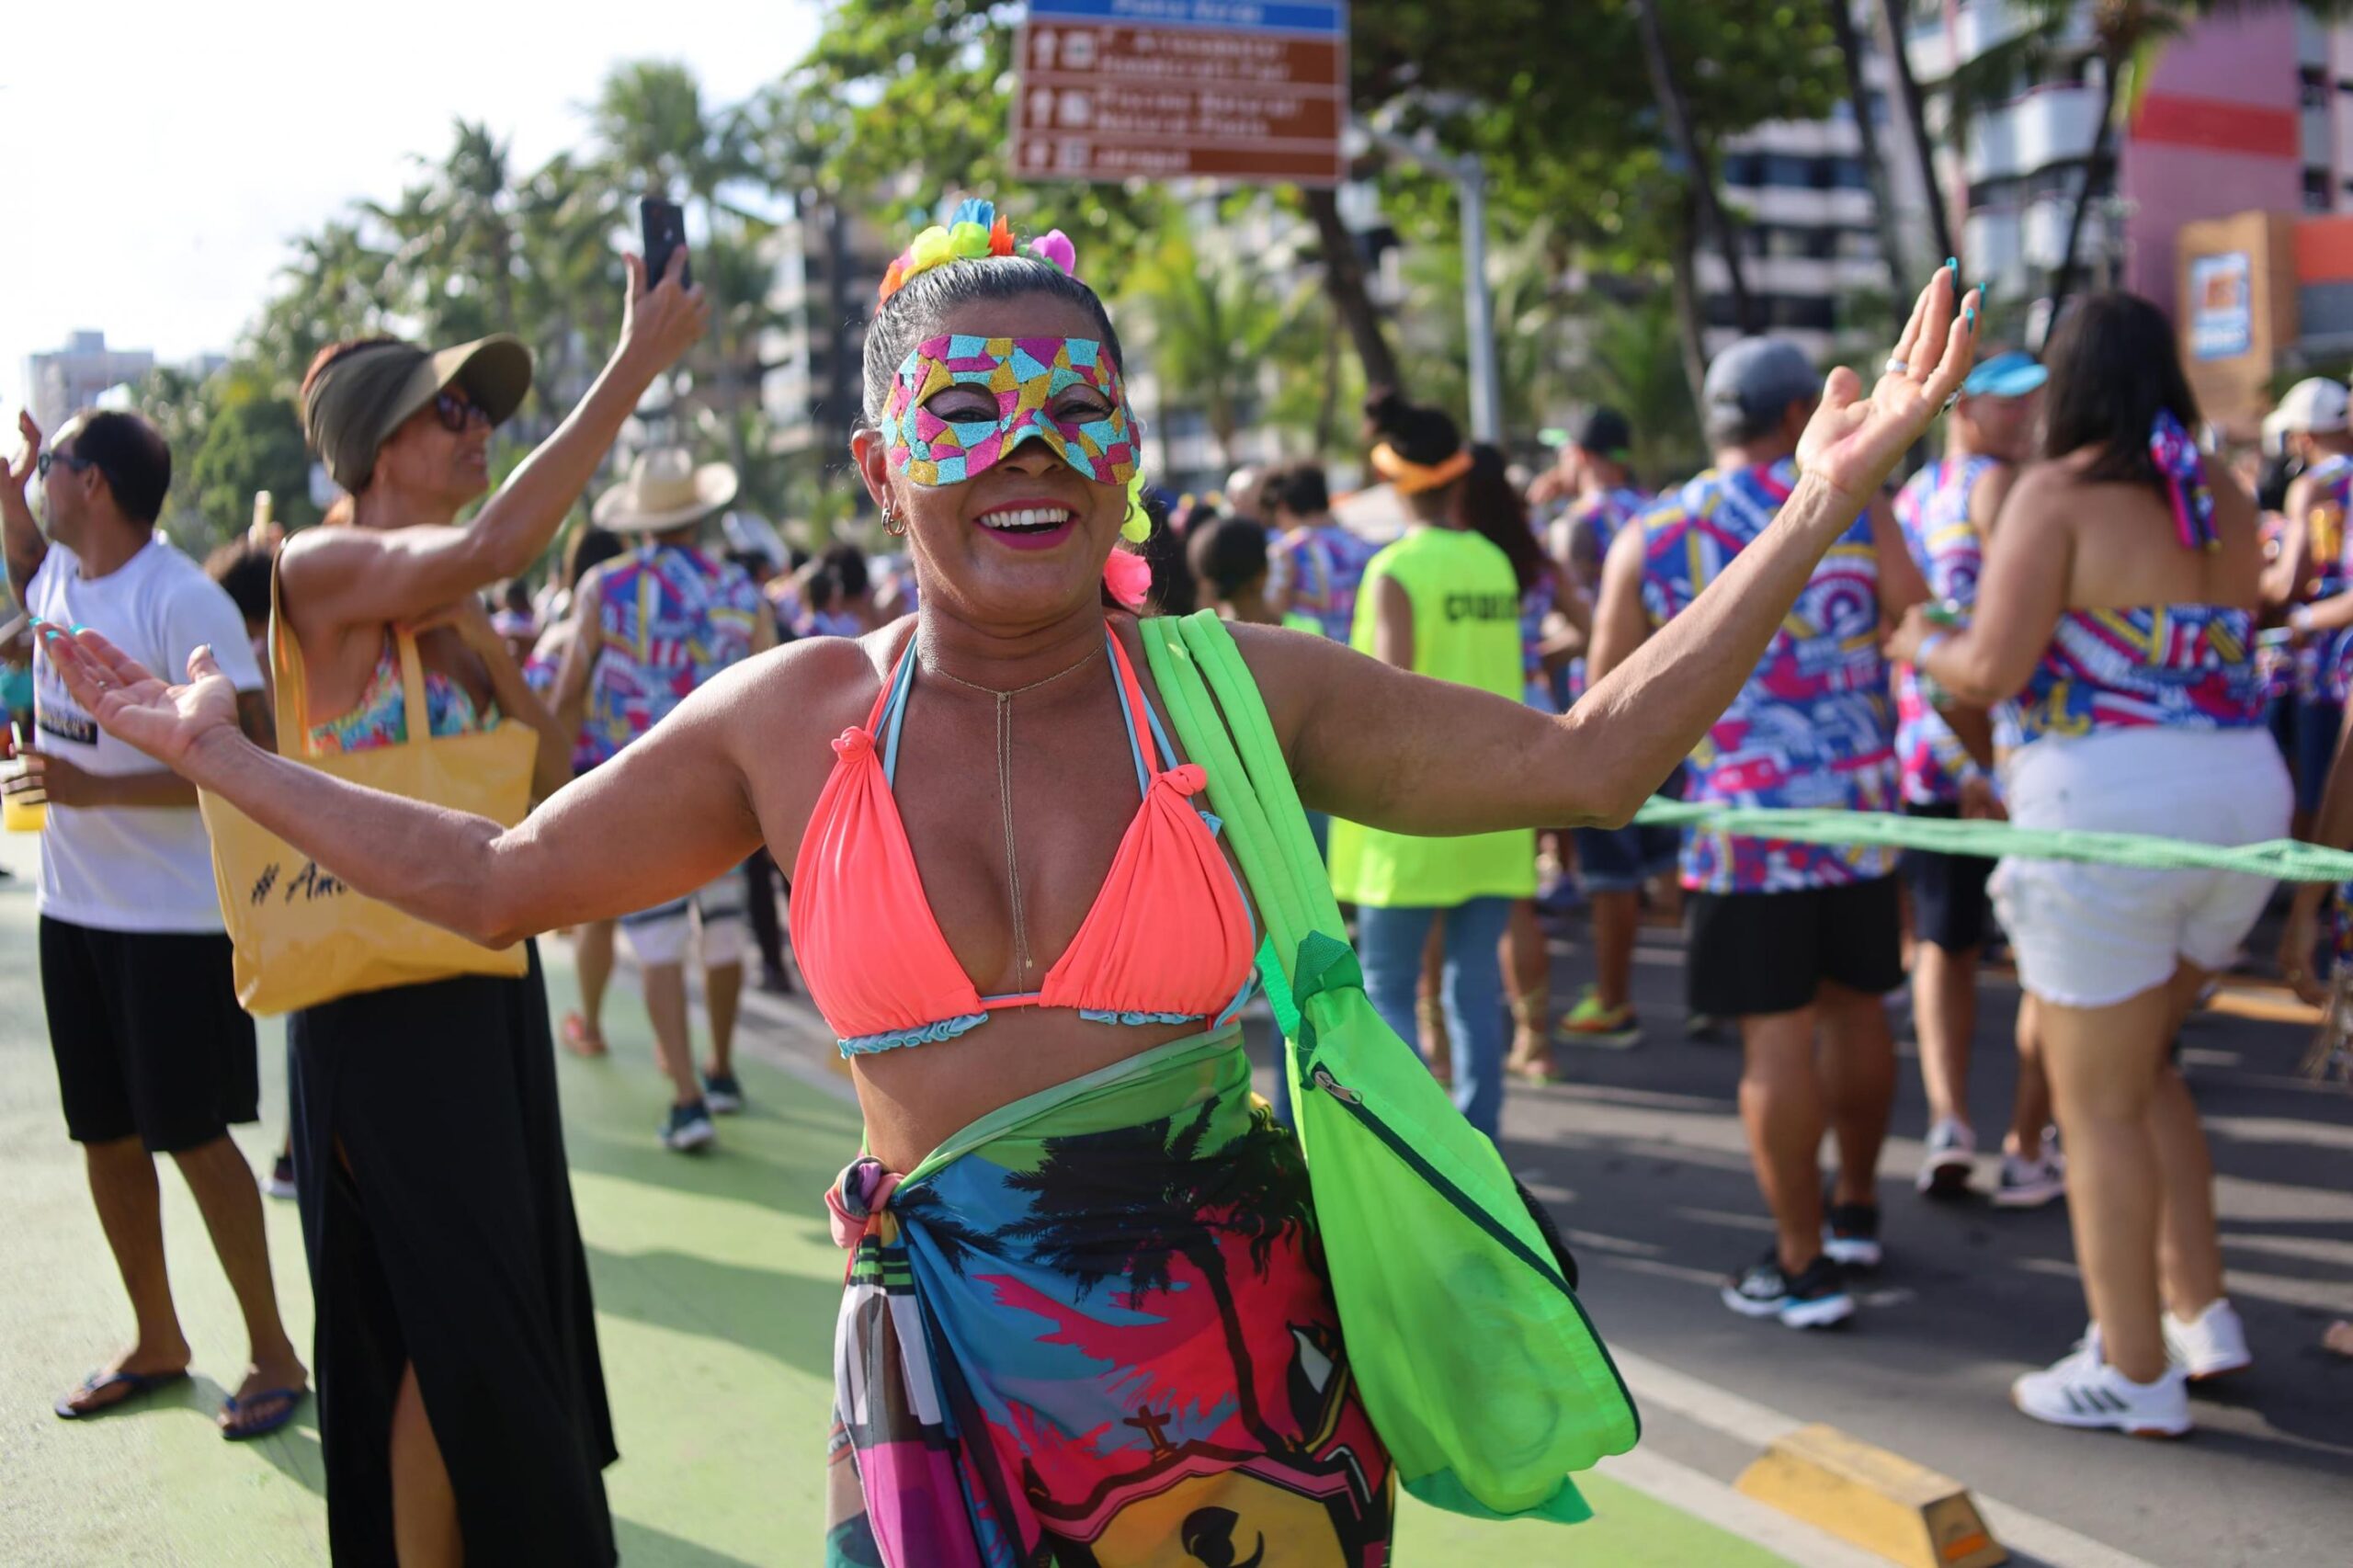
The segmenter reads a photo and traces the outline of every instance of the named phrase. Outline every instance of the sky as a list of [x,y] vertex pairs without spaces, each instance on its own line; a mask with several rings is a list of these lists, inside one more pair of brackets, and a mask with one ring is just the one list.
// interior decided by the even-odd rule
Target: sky
[[707,104],[736,101],[796,63],[815,39],[815,0],[420,0],[381,7],[324,0],[115,0],[114,4],[46,8],[46,23],[14,27],[0,57],[0,145],[10,149],[15,193],[0,258],[0,429],[13,429],[29,354],[62,347],[73,329],[102,329],[110,347],[150,348],[167,362],[229,348],[266,297],[295,236],[314,230],[357,198],[392,201],[416,172],[411,155],[446,153],[455,118],[486,121],[524,171],[586,136],[585,107],[612,63],[647,58],[683,62],[699,74]]

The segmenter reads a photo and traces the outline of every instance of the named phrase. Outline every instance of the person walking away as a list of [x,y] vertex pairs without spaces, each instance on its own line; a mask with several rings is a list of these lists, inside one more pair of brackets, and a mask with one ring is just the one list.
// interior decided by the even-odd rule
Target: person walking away
[[[1453,494],[1456,523],[1495,545],[1509,561],[1518,590],[1518,625],[1523,669],[1523,701],[1543,712],[1558,712],[1552,692],[1551,671],[1584,644],[1590,608],[1558,562],[1545,552],[1499,449],[1483,443],[1471,448],[1472,465]],[[1514,1028],[1506,1070],[1539,1085],[1554,1081],[1549,1025],[1551,955],[1531,897],[1514,902],[1498,957]],[[1430,982],[1426,955],[1425,985]]]
[[[1596,977],[1559,1024],[1559,1037],[1569,1043],[1623,1049],[1640,1042],[1640,1024],[1631,1000],[1631,971],[1644,886],[1672,881],[1680,845],[1680,833],[1672,827],[1632,824],[1614,829],[1582,827],[1572,830],[1578,881],[1588,903]],[[1598,603],[1603,562],[1617,535],[1650,505],[1653,497],[1635,483],[1631,467],[1632,431],[1624,415],[1602,406],[1594,410],[1561,451],[1558,472],[1571,493],[1570,505],[1551,529],[1552,556],[1563,562],[1587,601]],[[1568,696],[1573,704],[1589,681],[1589,661],[1580,657],[1569,670]],[[1679,921],[1679,903],[1671,915]]]
[[2302,465],[2286,495],[2278,560],[2265,576],[2266,599],[2282,605],[2295,641],[2291,660],[2294,687],[2286,747],[2297,788],[2297,820],[2309,829],[2353,683],[2353,541],[2347,539],[2347,511],[2353,503],[2353,430],[2348,430],[2348,395],[2345,384],[2314,377],[2292,386],[2268,422],[2280,432],[2289,455]]
[[[1522,828],[1439,840],[1415,837],[1336,819],[1331,826],[1330,858],[1336,897],[1357,904],[1367,997],[1402,1039],[1415,1038],[1415,997],[1425,944],[1435,924],[1443,923],[1442,1009],[1452,1054],[1452,1098],[1473,1126],[1499,1139],[1503,1095],[1505,1001],[1497,956],[1514,900],[1533,897],[1534,835]],[[1526,682],[1518,631],[1520,595],[1509,559],[1493,542],[1461,527],[1455,498],[1473,461],[1450,417],[1383,391],[1368,402],[1368,418],[1384,438],[1372,454],[1374,468],[1403,495],[1415,520],[1404,536],[1372,557],[1358,597],[1351,646],[1388,665],[1521,701]]]
[[[1927,1197],[1960,1198],[1969,1192],[1978,1143],[1968,1110],[1967,1079],[1977,1012],[1978,963],[1986,927],[1991,859],[1910,848],[1903,857],[1915,939],[1911,982],[1919,1060],[1931,1122],[1915,1187]],[[2045,369],[2029,354],[2010,352],[1988,357],[1972,370],[1948,424],[1945,454],[1911,478],[1893,503],[1905,544],[1933,598],[1950,614],[1965,616],[1975,597],[1984,545],[2034,437]],[[1940,820],[1996,816],[1990,717],[1981,709],[1938,710],[1910,665],[1896,669],[1897,747],[1905,814]],[[2021,1056],[2013,1126],[2006,1142],[1997,1200],[2015,1208],[2055,1193],[2059,1169],[2042,1137],[2049,1119],[2048,1090],[2037,1055]]]
[[[2287,770],[2263,727],[2262,690],[2251,652],[2262,564],[2255,506],[2190,441],[2200,419],[2165,317],[2145,300],[2115,292],[2077,300],[2051,339],[2043,459],[2020,475],[1990,546],[1973,621],[1951,634],[1908,615],[1890,648],[1964,703],[1996,704],[2010,818],[2025,828],[2131,833],[2227,846],[2272,839],[2287,829],[2292,801]],[[2180,1023],[2209,976],[2231,963],[2271,891],[2265,878],[2005,858],[1992,882],[1996,909],[2014,943],[2022,987],[2034,998],[2068,1165],[2067,1199],[2092,1326],[2073,1354],[2013,1383],[2013,1400],[2026,1415],[2052,1424],[2174,1437],[2191,1426],[2185,1380],[2222,1375],[2250,1364],[2243,1327],[2225,1297],[2209,1153],[2193,1100],[2170,1054]]]
[[[165,1263],[155,1156],[170,1155],[194,1196],[244,1322],[250,1357],[217,1418],[226,1437],[250,1440],[285,1426],[306,1394],[309,1377],[279,1318],[256,1179],[228,1131],[258,1120],[258,1072],[254,1023],[239,1006],[208,841],[192,786],[99,730],[35,649],[35,750],[21,754],[25,770],[6,786],[12,798],[47,801],[38,903],[42,994],[68,1136],[81,1145],[92,1199],[133,1311],[134,1340],[54,1405],[65,1420],[98,1415],[186,1380],[192,1355],[177,1318]],[[154,528],[171,480],[171,455],[160,433],[137,415],[108,411],[74,415],[47,449],[29,414],[19,415],[24,451],[0,476],[0,522],[11,589],[40,623],[95,629],[142,661],[176,670],[208,645],[236,692],[237,723],[265,747],[275,739],[262,680],[233,601]],[[49,528],[45,540],[25,494],[39,473]]]
[[[1721,1293],[1733,1311],[1801,1328],[1826,1327],[1853,1314],[1842,1267],[1874,1267],[1881,1257],[1874,1177],[1894,1090],[1894,1051],[1881,997],[1903,983],[1893,857],[1876,847],[1801,845],[1695,829],[1688,835],[1681,870],[1689,923],[1688,1000],[1692,1012],[1737,1018],[1745,1054],[1739,1100],[1758,1183],[1775,1221],[1776,1242],[1756,1263],[1733,1276]],[[1880,623],[1926,597],[1889,508],[1875,497],[1823,560],[1742,691],[1690,758],[1688,801],[1889,812],[1897,795],[1892,703],[1877,638]],[[1818,379],[1803,352],[1784,339],[1749,338],[1732,345],[1711,364],[1704,385],[1706,431],[1717,462],[1620,533],[1606,561],[1591,670],[1604,679],[1764,535],[1798,482],[1793,453],[1818,399]],[[1819,1160],[1825,1126],[1835,1136],[1837,1172],[1825,1226]]]
[[[338,1564],[611,1563],[616,1553],[600,1471],[616,1459],[586,1266],[568,1183],[543,972],[532,949],[523,978],[464,976],[347,995],[290,1016],[297,1176],[315,1301],[330,1547]],[[306,435],[346,496],[326,525],[291,538],[280,557],[281,626],[302,650],[313,749],[365,750],[409,739],[393,625],[418,626],[431,733],[462,734],[518,713],[539,732],[535,793],[552,794],[571,777],[573,740],[532,694],[478,607],[481,593],[543,555],[646,389],[708,328],[708,301],[682,283],[683,250],[653,286],[630,257],[620,343],[585,397],[462,527],[455,519],[489,488],[489,436],[530,390],[529,352],[509,336],[433,353],[391,339],[338,343],[320,352],[301,389]]]
[[[619,537],[592,524],[575,530],[566,550],[551,603],[562,606],[561,615],[553,615],[524,665],[525,679],[542,702],[556,709],[556,686],[564,655],[577,635],[578,622],[574,614],[579,585],[592,570],[627,549]],[[560,1044],[574,1054],[590,1059],[605,1056],[609,1049],[601,1030],[602,1007],[614,962],[616,926],[612,921],[592,921],[572,927],[575,974],[581,999],[579,1008],[567,1011],[558,1025]],[[603,760],[580,715],[557,712],[561,731],[574,735],[571,756],[574,778]]]
[[[558,711],[570,711],[585,699],[587,740],[602,763],[639,739],[699,687],[742,659],[775,645],[773,623],[749,574],[704,552],[696,542],[702,525],[732,503],[737,487],[735,472],[723,462],[697,466],[684,449],[656,448],[638,456],[626,481],[598,497],[593,514],[598,528],[640,541],[634,550],[593,570],[579,586],[575,633],[558,682]],[[619,929],[639,961],[660,1065],[672,1083],[673,1101],[661,1134],[665,1146],[680,1153],[706,1149],[716,1140],[710,1116],[740,1110],[744,1100],[731,1056],[743,981],[745,882],[739,868],[694,892],[621,918]],[[698,1081],[689,1037],[684,961],[690,937],[698,942],[713,1044],[709,1064]]]
[[1377,549],[1333,519],[1327,477],[1320,464],[1301,462],[1272,471],[1260,482],[1258,505],[1263,524],[1275,533],[1269,603],[1286,625],[1345,643],[1352,636],[1356,604],[1365,572]]
[[1215,609],[1222,619],[1260,624],[1280,624],[1283,619],[1267,604],[1268,540],[1266,528],[1249,517],[1228,517],[1196,529],[1186,543],[1187,557],[1202,607]]

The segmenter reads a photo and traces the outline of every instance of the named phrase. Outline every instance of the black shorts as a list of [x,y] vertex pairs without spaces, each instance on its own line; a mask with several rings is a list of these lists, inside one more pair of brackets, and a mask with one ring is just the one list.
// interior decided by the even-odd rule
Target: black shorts
[[1693,893],[1688,896],[1688,1006],[1693,1013],[1729,1017],[1791,1012],[1812,1005],[1821,982],[1831,981],[1865,994],[1882,994],[1904,983],[1897,881],[1890,875],[1860,883],[1776,892]]
[[232,944],[223,934],[117,933],[43,917],[40,924],[40,954],[45,1006],[69,1137],[80,1143],[108,1142],[137,1135],[150,1153],[176,1153],[198,1148],[224,1135],[230,1125],[257,1121],[259,1092],[255,1027],[234,995]]
[[[1974,949],[1984,945],[1989,912],[1988,883],[1996,861],[1987,858],[1905,849],[1902,868],[1912,894],[1915,937],[1949,952]],[[1906,815],[1940,820],[1958,820],[1958,806],[1906,804]]]

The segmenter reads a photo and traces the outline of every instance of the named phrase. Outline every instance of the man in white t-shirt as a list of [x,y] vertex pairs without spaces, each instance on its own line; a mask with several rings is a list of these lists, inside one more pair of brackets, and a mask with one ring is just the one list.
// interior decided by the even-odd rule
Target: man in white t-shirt
[[[165,1267],[153,1155],[172,1154],[195,1197],[248,1327],[251,1360],[220,1416],[226,1436],[248,1439],[283,1426],[305,1395],[308,1377],[278,1314],[257,1185],[227,1129],[257,1119],[258,1084],[254,1024],[238,1006],[206,833],[191,785],[97,728],[58,680],[37,640],[34,667],[37,741],[8,793],[47,802],[40,896],[42,989],[69,1137],[83,1145],[95,1205],[135,1312],[137,1339],[55,1406],[63,1419],[92,1417],[186,1377],[191,1355],[176,1317]],[[50,627],[96,629],[153,670],[181,672],[194,649],[208,644],[238,689],[244,730],[263,744],[274,744],[262,679],[233,603],[195,563],[153,531],[170,478],[169,449],[151,425],[127,413],[77,415],[44,451],[39,427],[23,416],[24,454],[0,471],[0,523],[10,585],[30,614]],[[45,539],[26,501],[26,484],[37,471],[42,478],[49,533]]]

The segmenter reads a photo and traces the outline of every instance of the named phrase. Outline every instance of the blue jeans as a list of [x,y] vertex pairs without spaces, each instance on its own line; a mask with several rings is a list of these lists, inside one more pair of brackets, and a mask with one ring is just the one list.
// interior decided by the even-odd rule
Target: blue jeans
[[1507,927],[1512,901],[1502,897],[1478,897],[1452,908],[1420,906],[1359,909],[1358,949],[1369,1000],[1385,1022],[1409,1044],[1417,1039],[1415,1003],[1423,955],[1432,921],[1444,920],[1444,944],[1441,999],[1451,1048],[1454,1102],[1472,1125],[1494,1141],[1499,1139],[1508,1016],[1497,949]]

